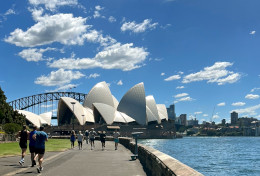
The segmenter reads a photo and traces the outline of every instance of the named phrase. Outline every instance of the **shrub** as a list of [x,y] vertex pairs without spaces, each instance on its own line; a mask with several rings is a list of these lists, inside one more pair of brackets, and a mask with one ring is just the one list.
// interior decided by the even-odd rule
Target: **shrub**
[[4,129],[5,133],[9,134],[13,134],[17,132],[21,129],[21,126],[15,123],[8,123],[3,126],[3,131]]

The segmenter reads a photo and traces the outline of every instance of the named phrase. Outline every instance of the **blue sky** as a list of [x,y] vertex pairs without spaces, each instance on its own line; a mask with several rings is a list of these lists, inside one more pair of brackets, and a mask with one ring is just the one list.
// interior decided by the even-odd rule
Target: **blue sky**
[[27,96],[52,91],[72,91],[86,93],[98,82],[105,81],[109,84],[112,93],[119,101],[126,92],[137,83],[144,82],[146,95],[153,95],[157,104],[164,104],[168,107],[171,103],[175,103],[177,116],[186,112],[189,119],[195,117],[201,121],[209,121],[213,117],[215,122],[219,122],[224,118],[229,121],[231,111],[236,110],[240,117],[244,116],[260,118],[260,74],[259,70],[260,60],[260,39],[258,34],[260,14],[259,12],[260,0],[160,0],[114,0],[108,1],[98,0],[9,0],[1,2],[0,11],[0,61],[1,65],[0,74],[0,85],[10,101]]

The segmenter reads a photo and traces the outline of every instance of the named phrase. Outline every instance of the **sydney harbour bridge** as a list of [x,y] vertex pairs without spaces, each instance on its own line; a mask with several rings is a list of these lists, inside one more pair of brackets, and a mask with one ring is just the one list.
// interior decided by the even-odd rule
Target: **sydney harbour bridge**
[[[74,99],[80,102],[81,103],[83,103],[85,98],[87,94],[75,92],[50,92],[46,93],[38,94],[21,98],[8,102],[10,106],[12,106],[14,110],[26,110],[34,113],[39,114],[50,111],[55,112],[53,111],[57,110],[57,103],[61,97],[69,97]],[[52,118],[54,119],[56,118],[54,114]]]

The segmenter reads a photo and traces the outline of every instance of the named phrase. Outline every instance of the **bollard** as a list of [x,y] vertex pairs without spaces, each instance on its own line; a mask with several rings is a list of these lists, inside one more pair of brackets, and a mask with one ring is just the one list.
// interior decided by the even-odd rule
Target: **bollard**
[[142,132],[136,132],[132,133],[132,135],[135,140],[135,151],[134,155],[131,156],[132,161],[133,160],[136,160],[138,157],[138,151],[137,140],[140,135],[144,133]]

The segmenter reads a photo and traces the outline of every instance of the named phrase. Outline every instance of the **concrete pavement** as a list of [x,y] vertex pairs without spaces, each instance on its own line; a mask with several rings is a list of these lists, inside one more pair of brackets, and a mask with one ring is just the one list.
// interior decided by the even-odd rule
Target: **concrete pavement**
[[100,141],[95,141],[96,146],[94,150],[90,150],[90,144],[85,144],[85,140],[83,143],[83,150],[78,150],[77,146],[73,149],[62,152],[46,152],[45,159],[43,164],[44,170],[39,174],[37,174],[36,167],[31,167],[30,155],[25,156],[25,165],[21,167],[18,163],[20,156],[0,158],[0,175],[6,176],[9,175],[33,175],[68,176],[75,175],[79,176],[83,175],[94,176],[104,176],[102,175],[111,176],[134,176],[138,175],[142,176],[146,175],[139,160],[132,161],[131,158],[132,153],[121,145],[119,144],[118,150],[114,150],[114,142],[108,141],[106,143],[106,149],[102,152]]

